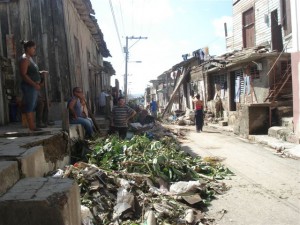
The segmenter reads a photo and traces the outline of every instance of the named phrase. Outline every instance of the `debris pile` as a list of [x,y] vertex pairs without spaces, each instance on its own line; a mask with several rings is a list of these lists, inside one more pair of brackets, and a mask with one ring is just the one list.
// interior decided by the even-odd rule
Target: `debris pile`
[[221,194],[228,189],[224,183],[219,180],[232,173],[227,169],[223,167],[218,161],[191,156],[181,151],[180,146],[173,137],[167,137],[150,140],[145,133],[141,136],[135,135],[131,140],[121,140],[115,136],[104,138],[99,138],[91,143],[87,162],[78,162],[73,165],[68,166],[61,176],[75,179],[79,184],[81,191],[82,215],[87,215],[83,218],[84,224],[133,224],[211,224],[212,219],[206,218],[204,211],[216,194]]

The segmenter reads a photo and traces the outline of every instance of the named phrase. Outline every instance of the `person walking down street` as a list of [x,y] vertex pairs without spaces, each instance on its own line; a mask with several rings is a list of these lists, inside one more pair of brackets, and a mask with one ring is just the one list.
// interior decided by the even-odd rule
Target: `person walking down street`
[[24,54],[21,56],[19,64],[21,77],[22,79],[21,83],[21,87],[23,95],[22,102],[22,113],[25,113],[26,117],[27,124],[30,131],[40,131],[41,129],[36,127],[34,120],[34,112],[36,107],[38,96],[39,91],[43,85],[42,78],[49,72],[45,71],[39,71],[39,68],[32,58],[36,53],[36,46],[35,42],[31,41],[26,41],[22,40],[21,43],[24,49]]
[[201,132],[203,128],[203,102],[204,101],[200,100],[200,96],[198,93],[193,99],[194,106],[195,112],[195,118],[196,130],[197,132]]
[[90,139],[93,135],[93,123],[91,119],[87,117],[87,113],[84,107],[85,102],[83,92],[81,88],[80,87],[76,87],[74,88],[73,89],[73,97],[69,100],[68,104],[69,114],[69,118],[70,124],[80,124],[84,127],[86,134],[85,136]]
[[117,106],[114,106],[112,110],[111,123],[112,131],[115,132],[115,131],[118,132],[119,136],[121,139],[125,139],[127,134],[128,126],[128,121],[136,115],[136,111],[131,108],[125,104],[125,100],[124,97],[119,97]]
[[158,106],[157,108],[157,103],[152,97],[152,101],[150,103],[150,108],[151,116],[153,116],[156,120],[157,116],[157,110]]

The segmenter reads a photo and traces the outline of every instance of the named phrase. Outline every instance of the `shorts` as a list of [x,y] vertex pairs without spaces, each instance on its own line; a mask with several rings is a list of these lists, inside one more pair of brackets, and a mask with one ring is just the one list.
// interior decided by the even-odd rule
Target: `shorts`
[[37,104],[37,100],[39,91],[38,91],[32,86],[24,82],[21,83],[21,88],[23,93],[22,104],[22,112],[25,113],[34,112]]

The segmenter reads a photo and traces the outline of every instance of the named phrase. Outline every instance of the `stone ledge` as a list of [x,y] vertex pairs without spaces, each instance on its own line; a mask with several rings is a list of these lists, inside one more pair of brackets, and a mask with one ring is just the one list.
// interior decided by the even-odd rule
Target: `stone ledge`
[[277,126],[273,126],[268,129],[268,136],[276,138],[282,140],[286,141],[288,136],[290,136],[292,134],[292,130],[289,129],[285,127]]
[[70,140],[71,139],[84,139],[85,133],[85,131],[82,125],[78,124],[70,124],[69,131]]
[[228,126],[228,122],[226,121],[219,121],[219,125],[222,126]]
[[2,161],[4,162],[0,162],[0,196],[3,194],[10,188],[18,181],[20,177],[19,175],[18,166],[17,162],[13,161]]
[[0,225],[19,225],[23,224],[38,225],[81,225],[80,210],[80,201],[79,188],[75,181],[70,179],[52,178],[25,178],[16,183],[10,190],[0,197]]

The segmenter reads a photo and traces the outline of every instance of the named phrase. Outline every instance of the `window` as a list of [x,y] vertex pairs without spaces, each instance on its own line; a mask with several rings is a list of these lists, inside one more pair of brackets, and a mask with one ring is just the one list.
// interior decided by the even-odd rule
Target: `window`
[[213,83],[214,85],[219,84],[217,85],[223,86],[226,81],[226,75],[214,75],[213,78]]
[[257,66],[254,66],[250,68],[250,74],[252,79],[259,79],[260,78],[259,69],[258,71]]
[[227,88],[227,78],[226,74],[222,74],[218,75],[214,75],[210,77],[210,81],[209,94],[208,99],[213,99],[217,91],[220,91],[222,89],[226,90]]
[[244,48],[253,47],[255,46],[255,34],[254,29],[255,21],[254,14],[254,10],[255,9],[251,8],[250,9],[243,13],[243,18],[242,16],[243,22],[242,20],[243,26],[243,46]]

